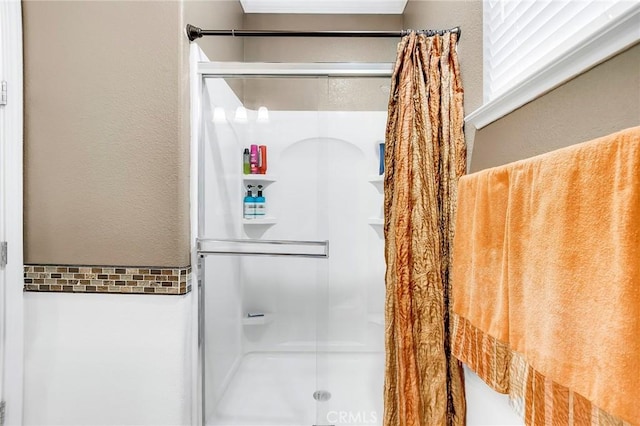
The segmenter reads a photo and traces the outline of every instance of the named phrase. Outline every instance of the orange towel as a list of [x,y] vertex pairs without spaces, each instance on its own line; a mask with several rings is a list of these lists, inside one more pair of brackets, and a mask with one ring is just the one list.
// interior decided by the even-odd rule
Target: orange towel
[[509,199],[509,188],[508,173],[502,169],[490,169],[471,179],[462,177],[459,182],[458,190],[466,196],[458,198],[459,221],[465,222],[464,238],[456,238],[454,246],[454,256],[459,252],[468,254],[467,262],[455,262],[455,274],[467,280],[466,291],[455,297],[453,307],[455,312],[468,319],[475,319],[474,324],[497,339],[506,342],[509,336],[508,319],[508,294],[505,265],[506,245],[507,204]]
[[[550,153],[460,178],[452,276],[454,321],[453,353],[465,362],[471,362],[510,363],[511,372],[505,373],[509,391],[525,397],[525,418],[530,425],[550,420],[556,421],[582,405],[590,412],[592,403],[601,418],[611,415],[630,423],[640,423],[640,403],[637,396],[640,391],[640,131],[638,127]],[[470,331],[488,336],[511,351],[512,355],[479,355],[469,342]],[[537,414],[533,415],[533,402],[538,399]],[[487,365],[474,368],[488,370]]]
[[[509,335],[508,318],[508,291],[506,279],[506,241],[507,207],[509,191],[508,172],[503,169],[489,169],[476,174],[473,178],[463,177],[458,182],[458,209],[456,231],[459,235],[454,238],[453,265],[453,278],[465,279],[463,287],[454,282],[453,313],[452,340],[452,354],[465,363],[497,391],[507,394],[509,390],[509,370],[511,355],[507,344]],[[455,291],[462,288],[466,291]]]

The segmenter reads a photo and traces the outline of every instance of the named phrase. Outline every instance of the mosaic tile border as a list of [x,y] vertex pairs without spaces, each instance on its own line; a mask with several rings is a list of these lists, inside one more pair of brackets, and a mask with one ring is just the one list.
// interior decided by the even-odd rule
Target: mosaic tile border
[[65,265],[38,265],[30,264],[24,266],[24,291],[78,293],[150,294],[181,295],[191,291],[191,267],[151,267],[107,266]]

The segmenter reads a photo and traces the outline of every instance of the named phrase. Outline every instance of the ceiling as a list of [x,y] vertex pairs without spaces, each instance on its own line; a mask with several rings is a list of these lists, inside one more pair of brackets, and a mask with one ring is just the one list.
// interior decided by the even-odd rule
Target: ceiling
[[407,0],[240,0],[245,13],[272,13],[295,14],[402,14],[404,10]]

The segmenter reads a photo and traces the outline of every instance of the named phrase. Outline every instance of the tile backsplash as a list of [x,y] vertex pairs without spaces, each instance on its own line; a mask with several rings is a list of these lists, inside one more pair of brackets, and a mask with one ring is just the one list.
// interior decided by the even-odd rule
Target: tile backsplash
[[49,292],[85,293],[168,294],[176,295],[185,294],[191,291],[191,267],[152,267],[66,265],[38,265],[30,264],[24,266],[24,291]]

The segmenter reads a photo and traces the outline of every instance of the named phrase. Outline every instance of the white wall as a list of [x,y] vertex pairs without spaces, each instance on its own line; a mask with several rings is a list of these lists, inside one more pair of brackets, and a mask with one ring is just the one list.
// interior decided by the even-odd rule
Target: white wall
[[191,423],[191,294],[179,296],[99,294],[25,293],[25,364],[24,425],[54,426],[129,425],[186,425]]
[[0,340],[0,398],[6,402],[6,425],[20,425],[22,420],[23,389],[23,301],[22,297],[23,277],[23,103],[23,80],[21,2],[16,0],[0,1],[0,73],[0,79],[7,82],[8,97],[7,105],[0,107],[0,177],[0,240],[8,243],[7,266],[0,270]]
[[475,373],[465,366],[465,387],[467,406],[467,426],[523,426],[524,422],[509,405],[508,396],[496,392],[480,379]]

